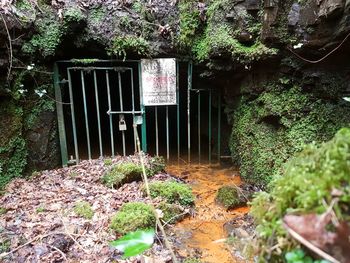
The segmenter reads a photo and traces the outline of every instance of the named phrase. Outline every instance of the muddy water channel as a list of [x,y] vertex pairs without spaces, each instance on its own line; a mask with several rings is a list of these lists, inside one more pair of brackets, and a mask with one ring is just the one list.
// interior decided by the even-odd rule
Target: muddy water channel
[[196,211],[194,215],[184,220],[176,225],[174,230],[178,240],[178,249],[181,255],[188,258],[195,257],[200,257],[202,262],[212,263],[217,262],[223,263],[240,262],[239,260],[234,258],[224,240],[228,236],[224,229],[224,224],[229,221],[248,212],[248,208],[244,207],[233,210],[228,210],[218,205],[215,201],[217,190],[224,185],[240,185],[241,182],[238,171],[228,168],[220,168],[219,166],[201,165],[191,165],[169,165],[167,170],[170,173],[185,180],[192,186],[193,192],[196,196]]

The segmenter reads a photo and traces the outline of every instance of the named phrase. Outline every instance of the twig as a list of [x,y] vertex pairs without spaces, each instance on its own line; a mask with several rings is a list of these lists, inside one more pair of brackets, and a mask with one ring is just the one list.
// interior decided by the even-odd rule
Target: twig
[[13,57],[12,52],[13,54],[12,47],[12,42],[11,38],[7,25],[6,21],[3,16],[1,12],[0,14],[3,22],[8,36],[9,46],[9,65],[7,79],[9,82],[12,66],[13,60],[12,62]]
[[11,254],[24,247],[30,244],[39,239],[41,239],[51,235],[55,234],[57,233],[51,233],[49,234],[43,235],[39,235],[27,242],[17,247],[9,252],[4,253],[0,254],[0,259],[6,257],[6,256]]
[[[148,180],[146,173],[144,161],[143,156],[143,152],[141,151],[140,140],[138,134],[137,127],[138,126],[134,125],[134,131],[136,135],[137,147],[138,152],[140,157],[140,160],[142,168],[142,176],[145,184],[146,192],[148,197],[151,198],[151,197]],[[153,211],[156,219],[156,223],[161,232],[163,236],[165,245],[170,252],[172,259],[173,263],[178,263],[178,261],[173,250],[165,232],[164,228],[154,207],[153,206]]]
[[67,228],[65,224],[63,219],[61,218],[60,218],[64,227],[65,231],[65,234],[69,236],[77,245],[81,250],[88,254],[88,253],[75,238],[69,233]]
[[164,227],[170,223],[173,219],[183,216],[190,213],[188,212],[190,211],[186,211],[180,214],[178,214],[174,216],[170,219],[164,223],[163,227]]
[[296,56],[302,60],[309,63],[316,64],[322,61],[328,57],[341,47],[350,36],[350,33],[348,33],[341,43],[327,54],[323,57],[321,59],[315,60],[309,60],[303,57],[291,49],[292,48],[287,47],[288,50]]
[[67,260],[67,259],[65,255],[61,250],[56,247],[51,245],[46,245],[48,246],[60,253],[62,257],[66,262]]
[[342,263],[319,248],[314,245],[296,232],[292,229],[285,223],[283,223],[283,225],[290,235],[299,242],[326,260],[327,260],[332,263]]

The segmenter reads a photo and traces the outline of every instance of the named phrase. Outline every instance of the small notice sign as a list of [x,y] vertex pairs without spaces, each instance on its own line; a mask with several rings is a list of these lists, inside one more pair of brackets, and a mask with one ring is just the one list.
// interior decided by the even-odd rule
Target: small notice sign
[[172,58],[167,58],[165,59],[141,59],[142,82],[143,98],[143,102],[145,106],[168,105],[177,105],[176,90],[176,60]]

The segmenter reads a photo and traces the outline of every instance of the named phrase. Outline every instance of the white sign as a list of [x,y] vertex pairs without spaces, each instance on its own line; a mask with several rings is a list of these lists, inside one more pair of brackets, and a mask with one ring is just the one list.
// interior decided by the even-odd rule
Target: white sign
[[172,58],[167,58],[165,59],[141,59],[142,82],[143,98],[143,103],[145,106],[166,105],[177,105],[176,90],[176,60]]

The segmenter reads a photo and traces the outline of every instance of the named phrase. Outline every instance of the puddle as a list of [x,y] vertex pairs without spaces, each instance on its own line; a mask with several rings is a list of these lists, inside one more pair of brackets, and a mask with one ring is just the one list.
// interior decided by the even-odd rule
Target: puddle
[[238,185],[241,183],[238,171],[227,168],[221,168],[217,166],[203,165],[169,165],[167,169],[169,173],[185,179],[193,188],[193,192],[196,196],[196,212],[195,216],[184,220],[176,225],[174,231],[178,237],[179,241],[179,252],[182,256],[189,257],[194,257],[196,253],[200,252],[202,262],[214,263],[215,262],[225,263],[240,262],[238,259],[235,259],[227,248],[227,246],[223,240],[227,236],[222,226],[229,220],[248,212],[248,208],[244,207],[228,211],[224,208],[219,206],[215,203],[215,198],[217,190],[223,185],[232,184]]

